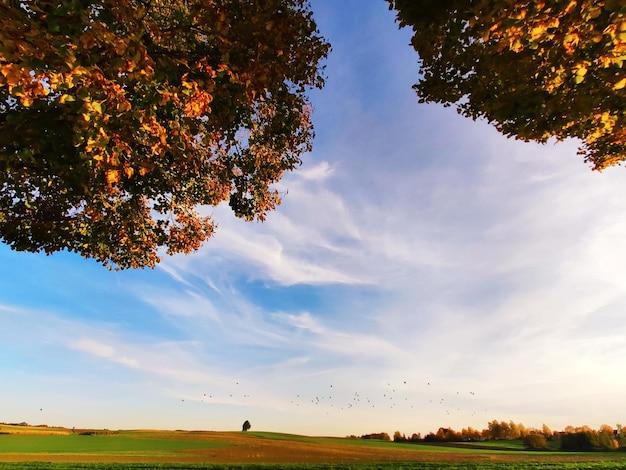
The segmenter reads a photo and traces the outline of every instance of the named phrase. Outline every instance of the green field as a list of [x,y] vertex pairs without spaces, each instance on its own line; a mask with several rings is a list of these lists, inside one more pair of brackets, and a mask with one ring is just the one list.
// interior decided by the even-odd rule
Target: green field
[[204,469],[211,470],[268,470],[272,469],[293,470],[415,470],[423,469],[428,470],[556,470],[560,469],[569,470],[599,470],[604,469],[611,470],[624,469],[623,463],[608,462],[604,463],[567,463],[561,464],[539,463],[518,463],[514,464],[500,463],[469,463],[432,462],[357,464],[292,464],[280,465],[258,464],[230,464],[214,465],[192,464],[121,464],[117,463],[107,464],[90,463],[80,464],[73,463],[23,462],[21,463],[0,463],[0,469],[15,470],[82,470],[86,469],[105,470],[196,470]]
[[72,434],[68,435],[18,434],[0,435],[0,454],[12,453],[17,454],[58,454],[77,453],[88,454],[99,453],[116,454],[159,453],[164,454],[187,449],[216,447],[227,446],[227,443],[211,442],[200,440],[164,438],[153,437],[127,433],[121,433],[113,435],[86,435]]
[[488,470],[626,469],[626,452],[569,453],[553,451],[537,452],[525,451],[519,441],[508,441],[477,443],[454,443],[447,445],[398,443],[370,440],[302,436],[267,432],[156,431],[135,431],[72,433],[68,430],[15,429],[15,434],[2,428],[0,436],[0,470],[68,470],[89,469],[112,470],[139,470],[160,469],[183,470],[216,469],[266,470],[272,468],[287,470],[303,469],[314,470],[409,470],[413,469]]

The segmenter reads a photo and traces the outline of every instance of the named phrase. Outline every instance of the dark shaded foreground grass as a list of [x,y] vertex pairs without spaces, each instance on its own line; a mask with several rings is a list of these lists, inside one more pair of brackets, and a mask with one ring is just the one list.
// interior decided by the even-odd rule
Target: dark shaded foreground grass
[[624,469],[624,462],[572,462],[564,463],[518,462],[514,463],[508,462],[395,462],[372,464],[293,464],[281,465],[259,464],[234,464],[216,465],[194,464],[134,464],[112,463],[103,464],[95,463],[66,463],[44,462],[20,462],[18,463],[0,463],[0,470],[146,470],[272,470],[407,470],[516,470],[597,470],[604,469],[611,470]]

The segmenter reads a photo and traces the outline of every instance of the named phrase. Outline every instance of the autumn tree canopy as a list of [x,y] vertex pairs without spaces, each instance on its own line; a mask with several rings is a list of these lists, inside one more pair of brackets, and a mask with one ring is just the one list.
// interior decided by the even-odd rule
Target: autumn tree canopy
[[484,118],[505,135],[528,141],[544,142],[552,136],[560,140],[570,137],[582,139],[581,155],[597,170],[621,163],[626,157],[626,74],[623,65],[626,60],[626,0],[388,0],[391,9],[396,9],[399,25],[413,28],[412,45],[418,53],[421,67],[419,81],[414,87],[421,102],[435,102],[447,105],[455,104],[462,115],[475,119]]
[[300,155],[311,147],[312,131],[307,89],[323,86],[321,61],[330,49],[317,30],[306,0],[0,0],[0,238],[16,250],[53,252],[66,249],[119,268],[155,266],[161,247],[169,254],[196,250],[214,231],[214,221],[201,208],[227,201],[236,215],[247,220],[260,219],[281,200],[271,185],[300,164]]

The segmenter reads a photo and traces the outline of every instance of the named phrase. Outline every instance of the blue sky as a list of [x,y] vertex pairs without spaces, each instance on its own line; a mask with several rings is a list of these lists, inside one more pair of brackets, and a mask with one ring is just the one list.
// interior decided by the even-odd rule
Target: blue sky
[[440,426],[484,428],[493,419],[521,422],[528,427],[626,423],[622,405],[626,390],[626,247],[626,190],[622,168],[593,173],[576,153],[576,142],[528,144],[504,138],[488,125],[459,117],[454,109],[418,103],[411,86],[418,77],[417,57],[408,45],[409,31],[399,31],[383,0],[312,0],[312,10],[322,33],[334,47],[326,63],[327,87],[311,94],[317,137],[301,168],[285,177],[277,187],[286,193],[283,204],[261,224],[236,220],[226,207],[209,208],[219,225],[216,235],[195,255],[166,257],[155,270],[110,272],[94,262],[65,252],[50,256],[14,252],[0,245],[0,365],[2,373],[0,421],[115,429],[143,428],[237,430],[247,418],[255,430],[338,436],[376,432],[429,433]]

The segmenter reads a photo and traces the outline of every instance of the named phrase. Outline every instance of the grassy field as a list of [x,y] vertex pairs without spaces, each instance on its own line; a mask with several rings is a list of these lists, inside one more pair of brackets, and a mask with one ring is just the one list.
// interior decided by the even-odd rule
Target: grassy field
[[76,470],[80,469],[121,470],[171,469],[175,470],[208,468],[229,470],[240,469],[250,470],[275,468],[320,470],[465,469],[519,469],[523,470],[590,469],[626,469],[626,452],[587,453],[539,452],[524,451],[514,442],[508,442],[509,449],[413,444],[325,437],[313,437],[263,432],[159,431],[131,431],[82,433],[59,429],[48,433],[15,429],[15,434],[4,426],[0,431],[0,470]]
[[66,435],[71,433],[72,431],[66,428],[59,427],[37,426],[30,426],[12,425],[0,424],[0,434],[53,434]]
[[289,470],[512,470],[616,470],[625,468],[616,463],[570,463],[560,464],[538,463],[519,463],[513,464],[488,462],[484,463],[438,462],[381,463],[373,464],[285,464],[281,465],[259,464],[230,464],[214,465],[192,464],[121,464],[117,463],[103,464],[48,463],[34,462],[23,462],[10,464],[0,464],[0,469],[15,470],[84,470],[88,469],[103,470],[240,470],[268,470],[272,469]]
[[0,454],[25,454],[29,455],[46,454],[115,454],[124,455],[129,454],[152,455],[156,454],[167,455],[173,452],[190,449],[205,449],[226,446],[229,444],[214,441],[209,442],[198,439],[194,440],[188,439],[181,435],[177,439],[170,436],[152,437],[148,434],[132,433],[121,433],[107,436],[74,434],[66,435],[45,435],[41,434],[33,435],[7,435],[0,437]]
[[[524,445],[521,438],[514,440],[497,440],[455,443],[456,446],[461,446],[469,448],[484,449],[495,449],[516,451],[520,451],[524,450]],[[559,447],[559,442],[549,441],[547,443],[548,450],[554,451],[558,451]]]

